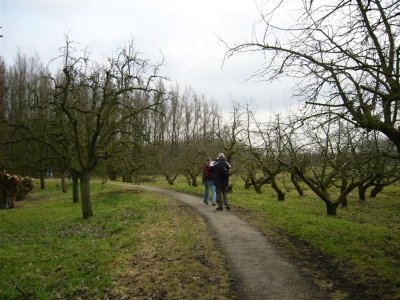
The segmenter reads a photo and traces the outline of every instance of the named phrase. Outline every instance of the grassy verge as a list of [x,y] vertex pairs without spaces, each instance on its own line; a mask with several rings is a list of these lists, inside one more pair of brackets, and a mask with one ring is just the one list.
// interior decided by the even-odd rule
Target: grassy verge
[[[234,179],[234,192],[229,195],[234,212],[255,225],[270,236],[278,244],[289,250],[289,254],[301,260],[309,260],[306,269],[314,273],[317,283],[332,293],[333,297],[338,299],[359,297],[400,299],[400,186],[387,187],[376,199],[367,199],[367,203],[361,203],[357,200],[356,195],[350,195],[348,208],[338,208],[338,217],[326,216],[325,204],[311,193],[301,199],[294,190],[287,192],[285,201],[277,201],[276,195],[269,186],[263,186],[263,194],[257,194],[252,190],[243,190],[241,182]],[[179,178],[174,186],[169,186],[161,179],[154,183],[161,187],[202,195],[204,186],[194,187],[189,187],[183,179]]]
[[224,268],[223,257],[215,247],[212,238],[208,235],[204,221],[189,209],[169,199],[163,197],[107,184],[93,183],[92,190],[94,217],[87,220],[82,220],[80,204],[73,204],[70,195],[60,194],[57,182],[48,182],[47,190],[41,191],[36,188],[27,201],[19,202],[16,209],[0,211],[0,299],[130,299],[134,298],[159,299],[231,299],[233,296],[229,286],[230,280]]

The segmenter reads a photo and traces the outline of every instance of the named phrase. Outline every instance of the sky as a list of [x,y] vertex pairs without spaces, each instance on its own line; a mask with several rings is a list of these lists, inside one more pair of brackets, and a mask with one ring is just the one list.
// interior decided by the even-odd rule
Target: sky
[[0,40],[0,54],[9,65],[13,63],[18,49],[29,56],[37,53],[44,64],[60,54],[60,49],[64,44],[64,35],[68,34],[70,39],[78,43],[83,48],[88,48],[93,58],[100,63],[132,39],[137,51],[141,52],[143,58],[147,58],[154,62],[165,61],[160,73],[168,78],[172,84],[178,83],[182,91],[186,86],[191,86],[197,94],[202,95],[217,102],[221,110],[230,111],[232,101],[250,103],[259,116],[269,118],[269,114],[287,111],[295,106],[295,100],[291,100],[290,81],[282,80],[271,84],[255,79],[248,80],[251,76],[264,62],[263,56],[246,53],[234,56],[223,63],[224,56],[227,49],[222,40],[229,44],[238,43],[250,40],[254,31],[260,28],[259,24],[260,16],[258,8],[261,3],[251,0],[66,0],[62,1],[58,0],[0,0],[0,32],[3,36]]

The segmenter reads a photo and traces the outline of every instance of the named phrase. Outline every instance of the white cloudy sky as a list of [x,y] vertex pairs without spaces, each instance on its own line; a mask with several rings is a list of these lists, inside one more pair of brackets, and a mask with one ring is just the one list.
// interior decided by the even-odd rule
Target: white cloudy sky
[[111,0],[40,0],[0,0],[0,22],[2,38],[0,40],[0,53],[8,63],[12,63],[18,48],[24,53],[30,55],[37,53],[44,63],[57,56],[64,41],[64,34],[69,33],[70,39],[79,42],[82,48],[89,47],[93,57],[98,61],[111,55],[112,50],[122,46],[132,38],[138,51],[142,52],[143,56],[155,62],[160,61],[162,52],[166,64],[162,71],[172,82],[176,82],[183,88],[190,85],[198,94],[202,94],[207,98],[216,100],[221,107],[229,108],[232,99],[236,101],[252,101],[254,107],[263,114],[286,111],[290,106],[294,106],[295,101],[290,101],[290,84],[286,82],[277,82],[273,84],[245,80],[264,62],[260,56],[243,54],[229,59],[222,67],[222,62],[226,49],[219,37],[229,43],[251,40],[254,24],[260,19],[257,7],[261,2],[254,0]]

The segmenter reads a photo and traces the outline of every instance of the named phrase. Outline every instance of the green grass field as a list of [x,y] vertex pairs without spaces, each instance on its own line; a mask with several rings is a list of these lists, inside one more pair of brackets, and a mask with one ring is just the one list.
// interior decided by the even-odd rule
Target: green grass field
[[[389,298],[400,298],[400,185],[388,187],[375,199],[367,199],[366,203],[361,203],[354,194],[349,196],[349,206],[345,208],[338,208],[338,215],[334,217],[326,215],[325,204],[308,190],[305,197],[299,197],[294,189],[287,192],[285,201],[277,201],[277,197],[269,185],[263,186],[263,194],[256,194],[253,189],[245,190],[240,180],[233,178],[234,192],[228,195],[233,207],[232,211],[255,225],[275,240],[278,244],[282,244],[283,238],[290,241],[283,246],[290,248],[296,253],[298,245],[303,244],[317,250],[326,255],[325,260],[330,260],[334,266],[339,262],[343,267],[336,272],[344,272],[338,278],[362,289],[369,289],[373,295],[382,293]],[[162,178],[158,178],[155,184],[161,187],[202,195],[204,190],[203,186],[195,187],[189,187],[186,181],[182,178],[178,178],[175,186],[169,186]],[[335,295],[338,299],[346,297],[346,292],[337,291]],[[328,287],[332,284],[321,278],[319,285]],[[296,257],[304,255],[315,256],[314,252],[309,253],[299,252]]]
[[[26,201],[18,202],[18,209],[0,210],[0,299],[100,299],[107,298],[225,299],[233,299],[229,276],[224,267],[224,259],[214,244],[201,217],[180,203],[164,197],[110,184],[92,183],[92,190],[94,217],[87,220],[82,219],[80,204],[72,203],[71,196],[60,192],[59,184],[56,180],[48,182],[46,191],[35,189]],[[337,299],[347,299],[362,288],[370,298],[400,299],[400,186],[387,187],[376,199],[368,199],[363,205],[351,194],[348,208],[338,208],[338,217],[327,216],[324,203],[308,191],[306,197],[298,197],[294,191],[288,191],[285,202],[277,201],[274,193],[269,186],[263,186],[263,194],[257,194],[252,190],[244,190],[241,183],[233,178],[234,192],[229,195],[232,206],[232,212],[249,221],[266,233],[279,246],[297,259],[317,260],[317,265],[301,265],[315,275],[317,282]],[[202,195],[204,186],[189,187],[183,178],[178,178],[174,186],[167,185],[160,177],[152,185]],[[336,268],[335,278],[327,278],[317,272],[325,260]],[[348,281],[347,287],[355,286],[359,287],[353,293],[344,286],[334,284],[335,280]]]
[[42,191],[36,188],[25,201],[19,202],[16,209],[0,210],[0,299],[130,299],[134,298],[143,299],[192,299],[196,298],[209,299],[231,299],[230,278],[224,267],[223,257],[215,247],[212,237],[208,235],[203,219],[186,207],[172,200],[163,197],[107,184],[92,183],[92,192],[94,217],[87,220],[82,219],[80,204],[73,204],[69,194],[61,194],[58,181],[48,181],[46,190]]

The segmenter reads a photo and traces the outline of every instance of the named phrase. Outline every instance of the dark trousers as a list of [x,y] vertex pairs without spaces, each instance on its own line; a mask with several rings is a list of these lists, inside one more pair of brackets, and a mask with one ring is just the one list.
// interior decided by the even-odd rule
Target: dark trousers
[[227,191],[226,187],[218,187],[217,185],[216,190],[216,198],[218,207],[221,208],[223,207],[223,203],[226,206],[230,205],[228,203]]

